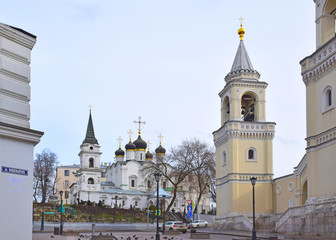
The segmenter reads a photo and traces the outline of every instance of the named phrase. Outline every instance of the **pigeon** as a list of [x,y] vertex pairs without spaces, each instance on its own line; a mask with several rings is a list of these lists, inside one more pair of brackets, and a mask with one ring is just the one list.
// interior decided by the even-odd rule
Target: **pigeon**
[[153,239],[153,236],[150,238]]
[[167,237],[164,237],[164,239],[167,239]]
[[54,238],[53,234],[52,236],[51,234],[51,238]]
[[79,237],[78,240],[81,240]]
[[123,237],[120,238],[123,239]]
[[104,235],[100,232],[99,235],[100,236]]
[[83,238],[84,238],[84,235],[81,235],[78,237]]

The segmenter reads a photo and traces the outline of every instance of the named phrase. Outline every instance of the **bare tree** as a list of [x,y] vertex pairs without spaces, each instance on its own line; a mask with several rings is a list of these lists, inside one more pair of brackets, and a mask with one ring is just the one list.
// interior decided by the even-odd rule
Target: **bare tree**
[[194,182],[194,187],[196,187],[198,195],[197,198],[196,206],[194,210],[196,211],[199,206],[201,199],[204,195],[210,195],[210,185],[213,180],[215,172],[215,152],[213,148],[209,146],[205,142],[195,141],[195,150],[194,154],[197,156],[194,158],[199,160],[194,162],[195,165],[193,173],[193,177],[196,178]]
[[204,167],[203,166],[211,153],[206,144],[196,139],[191,140],[186,140],[176,147],[173,147],[170,152],[165,159],[161,157],[163,156],[156,157],[156,163],[149,162],[143,166],[143,172],[147,175],[153,175],[154,172],[159,172],[166,179],[170,182],[173,187],[172,194],[172,198],[167,208],[168,212],[176,199],[178,187],[183,184],[187,176],[200,169]]
[[209,187],[209,193],[211,198],[215,203],[216,201],[216,163],[215,158],[211,163],[209,167],[209,174],[210,178]]
[[40,197],[42,204],[42,213],[41,230],[44,230],[44,205],[47,197],[52,192],[56,171],[55,173],[56,168],[57,158],[56,154],[47,149],[44,149],[41,154],[37,153],[34,162],[34,188],[35,186],[34,192],[36,194],[35,198]]

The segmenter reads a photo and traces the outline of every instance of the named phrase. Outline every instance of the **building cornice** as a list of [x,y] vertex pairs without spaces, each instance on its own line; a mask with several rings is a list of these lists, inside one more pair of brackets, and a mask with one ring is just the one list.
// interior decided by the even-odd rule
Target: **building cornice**
[[303,171],[307,165],[307,158],[306,154],[305,154],[299,163],[295,168],[294,166],[294,173],[295,177],[296,177],[300,176]]
[[13,125],[2,122],[0,122],[0,136],[3,136],[8,138],[17,139],[24,141],[33,143],[35,145],[39,143],[40,142],[40,138],[42,137],[44,133],[39,131]]
[[238,87],[255,88],[261,88],[266,89],[268,85],[266,82],[257,81],[253,81],[243,80],[239,79],[241,80],[232,80],[226,84],[224,88],[224,89],[217,95],[222,96],[225,91],[227,91],[227,89],[234,87]]
[[335,69],[336,65],[336,36],[329,40],[329,41],[319,48],[311,55],[307,57],[300,61],[301,69],[301,74],[304,82],[306,86],[318,80],[326,74]]
[[0,23],[0,36],[1,36],[28,48],[31,50],[35,44],[36,42],[36,36],[33,35],[21,29],[16,28],[2,23]]
[[217,147],[225,142],[230,138],[254,139],[256,140],[260,139],[264,140],[265,139],[273,139],[275,132],[275,122],[254,122],[238,121],[234,121],[230,120],[225,123],[222,127],[213,133],[213,137],[215,146]]
[[272,181],[272,179],[274,174],[272,173],[258,174],[257,172],[256,174],[250,173],[229,173],[223,177],[216,179],[216,185],[217,187],[228,183],[231,182],[244,182],[251,183],[250,178],[252,177],[256,177],[258,182],[261,182],[266,183],[264,182],[271,183]]
[[307,146],[306,150],[309,151],[314,148],[315,149],[318,147],[323,147],[330,143],[331,142],[335,142],[336,138],[336,127],[333,127],[333,128],[313,136],[310,136],[306,138]]

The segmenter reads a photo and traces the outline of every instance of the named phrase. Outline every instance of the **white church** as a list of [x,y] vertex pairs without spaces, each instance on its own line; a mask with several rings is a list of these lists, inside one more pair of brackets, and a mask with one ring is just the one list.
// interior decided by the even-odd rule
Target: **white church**
[[[157,184],[153,175],[147,177],[142,170],[142,166],[148,161],[153,161],[153,154],[148,151],[146,153],[147,144],[141,137],[141,131],[140,127],[142,123],[140,116],[138,121],[139,127],[138,137],[133,143],[131,137],[132,131],[127,132],[130,134],[129,141],[125,146],[126,153],[121,148],[121,143],[119,140],[119,148],[115,153],[115,162],[106,167],[106,173],[106,181],[101,181],[101,172],[105,170],[101,168],[100,157],[100,146],[95,136],[92,118],[90,110],[88,125],[85,138],[80,147],[80,151],[78,155],[80,158],[80,168],[76,171],[77,181],[70,186],[70,203],[77,203],[83,201],[88,201],[98,203],[100,202],[111,207],[143,209],[151,205],[156,205],[156,192]],[[161,176],[160,182],[159,195],[160,198],[165,197],[165,206],[168,206],[171,195],[163,190],[169,188],[171,184]],[[172,207],[183,211],[184,197],[180,192]],[[156,155],[164,159],[166,151],[162,146],[160,141],[160,145],[155,151]]]

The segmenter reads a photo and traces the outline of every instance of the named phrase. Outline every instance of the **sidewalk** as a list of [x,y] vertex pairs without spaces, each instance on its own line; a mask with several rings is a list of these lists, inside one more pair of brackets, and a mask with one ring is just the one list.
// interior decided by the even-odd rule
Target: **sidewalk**
[[[155,240],[156,234],[155,232],[101,232],[97,231],[95,235],[99,235],[101,233],[104,235],[110,235],[111,233],[119,240],[127,240],[128,237],[131,237],[131,240]],[[80,233],[76,236],[67,236],[53,235],[53,233],[47,233],[45,232],[41,233],[35,232],[34,231],[32,240],[47,240],[51,239],[58,240],[75,240],[82,239],[80,240],[90,239],[91,235],[92,234],[87,232],[83,233]],[[176,235],[160,234],[160,240],[190,240],[190,233],[182,234],[182,233],[178,235]],[[215,235],[211,235],[211,239],[214,240],[232,240],[233,236]]]

